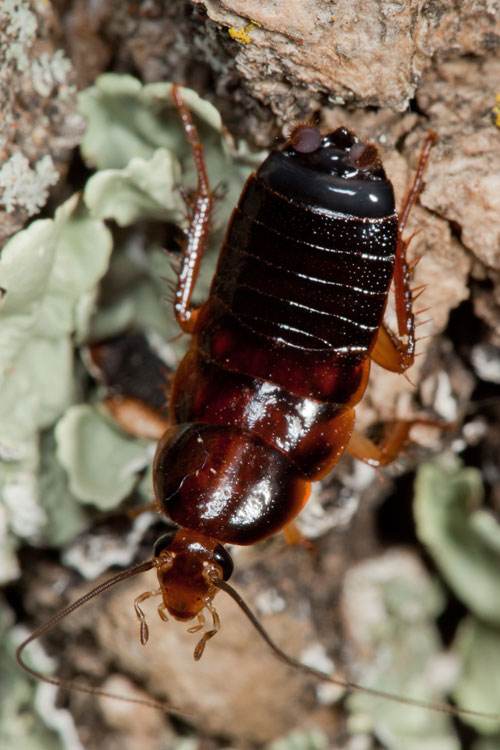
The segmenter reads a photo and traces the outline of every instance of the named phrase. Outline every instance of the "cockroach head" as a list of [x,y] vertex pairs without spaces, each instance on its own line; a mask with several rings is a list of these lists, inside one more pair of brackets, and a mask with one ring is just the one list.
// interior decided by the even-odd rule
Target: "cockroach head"
[[367,219],[380,219],[393,216],[395,209],[393,188],[384,171],[376,146],[364,142],[355,134],[343,127],[324,135],[314,126],[305,123],[293,129],[283,150],[272,152],[257,171],[257,178],[272,191],[279,194],[288,201],[292,200],[309,206],[314,210],[324,210],[345,216]]
[[233,563],[227,550],[216,540],[169,523],[169,530],[155,544],[153,554],[164,606],[175,619],[186,621],[196,617],[212,600],[218,590],[213,584],[214,579],[228,580],[233,570]]

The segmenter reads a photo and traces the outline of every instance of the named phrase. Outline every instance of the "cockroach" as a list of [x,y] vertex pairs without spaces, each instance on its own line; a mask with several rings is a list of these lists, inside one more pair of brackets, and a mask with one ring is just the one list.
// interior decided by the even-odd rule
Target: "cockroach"
[[[403,374],[415,360],[415,324],[412,309],[411,272],[402,235],[421,186],[435,136],[429,132],[422,150],[414,180],[399,218],[395,210],[394,194],[376,147],[343,127],[325,135],[312,125],[297,125],[282,150],[274,150],[247,181],[228,227],[207,301],[200,308],[192,308],[191,300],[207,240],[215,198],[209,184],[202,144],[177,86],[171,92],[192,151],[197,173],[197,190],[189,199],[190,219],[175,290],[174,313],[181,330],[191,336],[190,345],[177,370],[171,388],[168,427],[159,441],[152,469],[156,509],[167,518],[168,531],[155,544],[152,558],[109,579],[38,628],[17,650],[18,663],[31,674],[50,683],[65,686],[60,679],[43,676],[26,666],[21,657],[25,647],[83,604],[118,583],[153,568],[157,571],[159,587],[137,597],[134,603],[143,646],[148,642],[148,628],[141,604],[152,596],[162,596],[157,611],[163,620],[197,621],[189,632],[203,631],[193,654],[199,660],[207,642],[219,631],[220,621],[212,600],[220,589],[230,595],[281,660],[321,680],[423,708],[493,718],[497,716],[405,698],[330,677],[295,660],[274,643],[237,592],[227,583],[234,566],[224,544],[251,545],[289,527],[309,497],[311,484],[328,474],[344,452],[375,467],[385,466],[400,453],[416,420],[396,422],[383,444],[375,444],[354,430],[355,408],[365,392],[372,360],[388,370]],[[393,333],[383,322],[390,284],[394,286],[398,333]],[[69,683],[78,690],[105,695],[105,691]],[[164,709],[164,703],[131,700]],[[206,627],[204,610],[210,614],[211,624]]]

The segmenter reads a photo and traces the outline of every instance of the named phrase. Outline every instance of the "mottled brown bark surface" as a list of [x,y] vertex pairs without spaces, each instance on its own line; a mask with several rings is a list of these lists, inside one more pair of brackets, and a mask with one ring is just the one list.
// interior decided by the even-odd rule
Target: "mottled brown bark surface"
[[[451,398],[459,420],[468,411],[484,425],[480,447],[469,446],[467,456],[481,467],[490,466],[486,487],[498,513],[498,428],[487,431],[497,405],[481,406],[499,383],[485,374],[485,356],[497,357],[500,332],[500,132],[491,113],[500,89],[500,8],[492,2],[363,2],[310,0],[306,2],[139,0],[135,3],[62,0],[36,4],[32,33],[15,53],[6,52],[20,37],[0,8],[0,137],[0,168],[19,152],[32,169],[49,154],[53,162],[35,199],[0,196],[1,235],[5,240],[45,205],[39,194],[51,190],[52,207],[70,191],[65,179],[84,123],[76,109],[76,90],[89,86],[103,71],[130,72],[147,82],[167,79],[187,84],[215,103],[232,134],[264,149],[296,121],[315,117],[325,129],[343,124],[379,145],[400,206],[428,128],[438,134],[421,197],[407,231],[414,233],[409,257],[424,256],[415,273],[415,285],[428,285],[416,307],[431,308],[419,318],[432,321],[418,330],[427,338],[408,381],[374,366],[367,395],[359,411],[359,427],[427,410],[444,421],[454,421],[442,399]],[[150,750],[169,748],[183,736],[193,737],[194,748],[257,748],[295,728],[319,727],[327,733],[331,747],[349,747],[341,708],[322,703],[311,680],[278,664],[223,593],[218,596],[223,627],[198,665],[190,657],[197,636],[187,636],[183,625],[159,622],[153,604],[148,610],[152,636],[146,649],[139,644],[132,599],[155,583],[139,580],[123,586],[69,620],[48,638],[49,649],[63,661],[65,674],[87,676],[114,692],[166,699],[193,714],[182,720],[75,693],[68,698],[85,750],[146,747]],[[417,555],[410,517],[411,478],[400,469],[366,487],[362,475],[353,477],[347,456],[318,493],[325,509],[307,523],[314,528],[313,552],[285,547],[281,537],[235,555],[235,584],[256,607],[263,622],[285,649],[297,656],[318,643],[335,661],[336,675],[344,676],[360,645],[355,629],[356,607],[340,597],[345,574],[361,559],[380,554],[388,541],[412,548],[408,555]],[[89,589],[73,572],[65,573],[53,553],[29,549],[23,556],[23,576],[11,598],[22,601],[31,626]],[[421,429],[421,443],[402,463],[409,469],[453,438],[429,426]],[[59,48],[68,64],[48,65]],[[230,28],[247,33],[242,42],[228,34]],[[38,69],[39,60],[46,60],[45,77]],[[64,595],[53,594],[56,579]],[[145,544],[138,557],[151,554]]]

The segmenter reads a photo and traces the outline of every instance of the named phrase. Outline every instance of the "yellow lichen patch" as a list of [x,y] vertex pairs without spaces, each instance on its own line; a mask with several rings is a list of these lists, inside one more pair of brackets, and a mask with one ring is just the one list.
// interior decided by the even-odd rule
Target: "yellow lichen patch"
[[496,101],[496,105],[492,108],[492,112],[495,118],[495,125],[500,128],[500,94],[499,94],[495,97]]
[[261,24],[255,21],[251,20],[249,24],[243,28],[237,30],[233,27],[228,28],[228,32],[231,38],[243,44],[247,44],[251,42],[251,38],[250,33],[254,28],[260,28]]

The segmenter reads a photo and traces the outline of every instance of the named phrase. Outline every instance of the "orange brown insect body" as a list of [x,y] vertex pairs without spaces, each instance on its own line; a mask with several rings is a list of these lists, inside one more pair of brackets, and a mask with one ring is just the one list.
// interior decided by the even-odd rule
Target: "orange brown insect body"
[[[190,305],[207,238],[214,201],[197,132],[176,86],[172,94],[192,150],[198,177],[197,191],[189,201],[191,216],[175,292],[174,311],[180,327],[192,340],[172,382],[168,428],[159,441],[153,467],[156,508],[167,517],[168,532],[156,542],[152,559],[120,573],[74,603],[36,630],[17,650],[18,662],[30,673],[53,684],[64,684],[57,678],[45,677],[26,666],[20,657],[24,648],[77,608],[119,582],[156,567],[159,587],[140,596],[134,601],[143,645],[148,641],[148,628],[141,604],[152,596],[162,596],[158,611],[162,619],[198,620],[191,633],[205,629],[204,608],[211,614],[212,626],[204,631],[194,652],[197,659],[221,625],[212,601],[220,588],[232,596],[279,658],[317,678],[401,702],[457,714],[486,714],[424,703],[333,678],[300,663],[277,648],[228,581],[234,566],[224,544],[250,545],[288,528],[307,500],[311,483],[325,477],[345,451],[375,467],[385,465],[397,456],[417,420],[395,422],[385,443],[377,446],[354,430],[354,408],[365,392],[372,360],[389,370],[403,373],[413,364],[415,344],[410,275],[402,233],[421,184],[435,135],[427,135],[413,184],[399,218],[395,212],[393,191],[376,149],[343,127],[325,136],[311,124],[296,127],[282,151],[273,151],[255,174],[250,175],[229,224],[207,302],[195,310]],[[394,283],[398,331],[395,335],[383,323],[390,284]],[[107,696],[103,691],[73,684],[78,689]],[[165,708],[156,701],[134,701]]]
[[[393,191],[376,149],[342,127],[326,136],[310,125],[296,127],[283,151],[273,151],[247,182],[229,224],[207,302],[197,311],[189,306],[207,233],[212,198],[194,126],[176,89],[173,93],[195,156],[199,178],[175,299],[175,313],[181,328],[192,336],[190,347],[176,373],[171,389],[170,426],[159,442],[154,463],[154,490],[159,510],[180,527],[159,555],[157,565],[164,607],[177,619],[191,619],[211,602],[216,590],[211,579],[215,565],[227,567],[219,572],[226,579],[229,563],[222,544],[251,545],[287,527],[306,503],[311,483],[327,475],[345,450],[375,465],[386,464],[399,452],[412,423],[396,425],[390,443],[380,448],[359,437],[354,431],[354,407],[364,394],[372,360],[401,373],[414,361],[414,325],[402,227],[395,212]],[[394,275],[400,338],[389,333],[382,325],[388,290]],[[415,199],[431,144],[428,139],[411,201]]]

